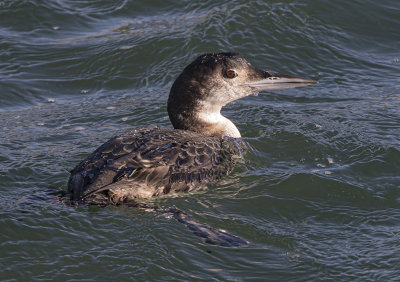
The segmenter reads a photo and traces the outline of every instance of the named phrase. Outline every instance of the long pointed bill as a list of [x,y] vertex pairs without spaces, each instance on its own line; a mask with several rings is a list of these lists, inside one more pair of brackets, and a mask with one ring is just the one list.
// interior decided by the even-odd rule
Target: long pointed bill
[[259,90],[257,91],[269,90],[273,90],[286,89],[306,86],[314,84],[319,82],[313,80],[304,78],[276,73],[264,72],[269,75],[268,77],[258,80],[247,82],[244,84]]

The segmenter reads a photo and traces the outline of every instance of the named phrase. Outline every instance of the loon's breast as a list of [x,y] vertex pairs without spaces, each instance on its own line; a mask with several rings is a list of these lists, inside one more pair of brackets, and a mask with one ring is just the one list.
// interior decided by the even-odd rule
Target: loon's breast
[[231,138],[212,137],[189,131],[162,129],[155,127],[135,130],[113,138],[101,146],[72,170],[68,185],[73,199],[96,203],[105,203],[112,202],[117,203],[136,198],[146,198],[176,192],[188,191],[199,188],[208,183],[228,174],[233,166],[235,156],[240,154],[241,148],[238,142]]

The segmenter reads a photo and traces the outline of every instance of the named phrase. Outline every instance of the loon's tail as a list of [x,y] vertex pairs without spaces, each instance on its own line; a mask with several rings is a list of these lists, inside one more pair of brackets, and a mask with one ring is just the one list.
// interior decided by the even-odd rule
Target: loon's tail
[[171,216],[175,218],[178,222],[182,223],[196,235],[202,237],[207,244],[217,245],[227,247],[238,247],[243,246],[248,244],[248,242],[241,238],[234,235],[230,234],[225,231],[200,222],[196,220],[190,215],[176,208],[169,208],[165,209],[155,206],[143,203],[133,202],[135,201],[125,202],[120,205],[127,205],[127,206],[141,209],[154,211],[162,214],[167,216]]

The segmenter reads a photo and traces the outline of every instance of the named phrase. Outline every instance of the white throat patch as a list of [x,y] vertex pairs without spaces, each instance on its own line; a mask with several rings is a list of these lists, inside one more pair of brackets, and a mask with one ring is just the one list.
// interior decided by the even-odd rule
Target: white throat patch
[[225,117],[220,113],[212,112],[211,113],[207,112],[200,112],[198,115],[199,120],[208,124],[211,124],[211,127],[214,128],[215,132],[221,131],[221,136],[227,136],[235,138],[239,138],[242,136],[241,135],[239,131],[235,125],[229,119]]

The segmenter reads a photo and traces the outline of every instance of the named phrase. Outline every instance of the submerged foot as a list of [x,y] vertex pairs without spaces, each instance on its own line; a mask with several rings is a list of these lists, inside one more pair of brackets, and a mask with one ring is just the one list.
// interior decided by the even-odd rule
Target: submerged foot
[[178,209],[174,207],[173,208],[163,209],[159,207],[137,202],[132,201],[123,204],[131,207],[138,208],[149,211],[154,211],[168,216],[172,216],[179,222],[183,224],[196,235],[200,237],[204,238],[204,242],[209,244],[227,247],[238,247],[248,245],[247,241],[237,236],[230,234],[223,230],[216,228],[204,223],[199,222],[190,215],[185,212]]

